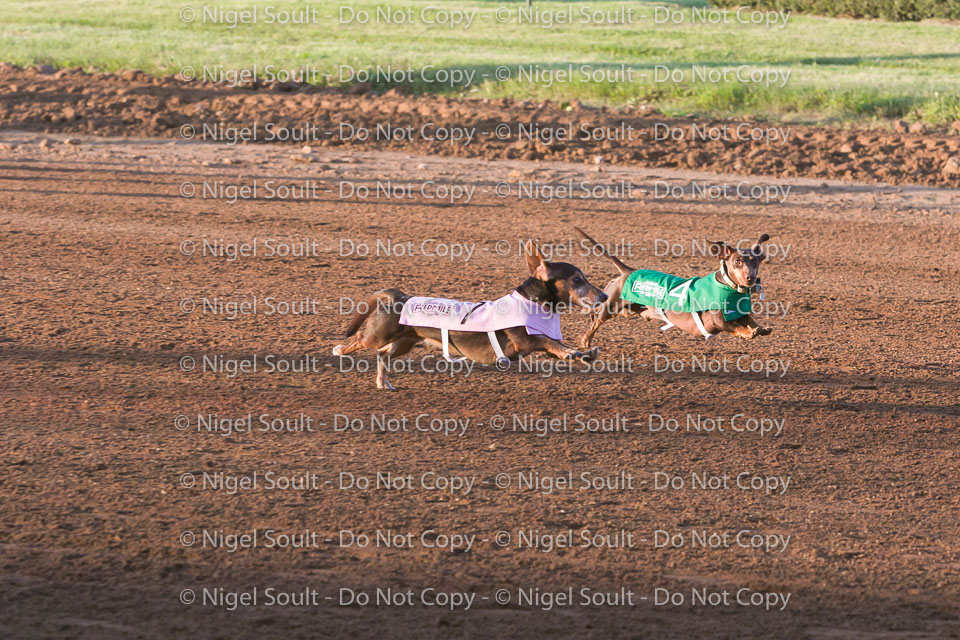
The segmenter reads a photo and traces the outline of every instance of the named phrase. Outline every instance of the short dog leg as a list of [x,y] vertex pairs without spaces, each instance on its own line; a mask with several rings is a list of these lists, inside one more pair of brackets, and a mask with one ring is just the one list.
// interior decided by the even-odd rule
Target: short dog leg
[[377,369],[376,384],[378,389],[384,389],[394,391],[396,390],[388,380],[386,374],[387,365],[384,359],[378,354],[385,353],[389,356],[388,352],[392,350],[393,346],[393,342],[378,349],[377,364]]
[[599,349],[595,347],[587,351],[582,351],[574,349],[552,339],[547,339],[542,346],[544,350],[559,359],[564,360],[582,359],[586,361],[592,360],[598,355]]
[[[524,330],[517,331],[512,329],[507,332],[517,354],[521,356],[535,352],[543,351],[561,360],[569,360],[591,356],[590,352],[586,353],[577,350],[558,341],[543,335],[527,335]],[[596,355],[595,349],[591,354]]]
[[[387,366],[387,359],[401,356],[407,353],[419,342],[419,338],[403,337],[378,349],[377,364],[377,388],[384,389],[392,391],[396,390],[387,378],[386,374]],[[382,356],[379,354],[384,354],[386,359]]]
[[602,324],[613,317],[605,306],[602,310],[595,315],[591,326],[587,331],[580,339],[578,344],[581,349],[586,350],[590,349],[591,343],[594,336]]
[[602,324],[609,320],[620,311],[621,304],[620,299],[623,283],[623,277],[610,281],[604,289],[604,293],[608,295],[608,300],[594,316],[592,325],[588,330],[580,339],[578,345],[583,350],[589,350],[594,336]]
[[747,316],[748,323],[756,329],[755,334],[757,336],[764,336],[769,335],[773,332],[773,327],[762,327],[754,320],[752,316]]
[[735,336],[743,339],[753,339],[758,336],[763,336],[771,334],[773,330],[772,327],[762,327],[754,320],[752,316],[745,316],[743,323],[734,328],[733,333]]
[[349,354],[359,350],[362,346],[359,334],[354,334],[348,343],[334,346],[331,353],[335,356],[340,356]]

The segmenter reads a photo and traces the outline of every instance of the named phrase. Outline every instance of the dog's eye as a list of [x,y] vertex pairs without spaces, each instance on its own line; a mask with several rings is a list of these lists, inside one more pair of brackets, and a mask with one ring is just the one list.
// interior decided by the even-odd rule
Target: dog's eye
[[575,277],[573,280],[573,284],[578,285],[582,283],[582,279],[578,277]]
[[735,265],[740,266],[742,263],[743,262],[739,259],[736,259],[735,261]]

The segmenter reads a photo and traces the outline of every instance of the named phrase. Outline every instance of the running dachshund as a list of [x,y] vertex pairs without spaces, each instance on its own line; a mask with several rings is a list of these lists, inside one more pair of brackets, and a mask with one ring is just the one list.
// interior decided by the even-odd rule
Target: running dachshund
[[[747,313],[735,319],[727,319],[722,308],[698,312],[682,312],[657,309],[623,300],[621,296],[628,277],[635,271],[615,256],[609,253],[596,241],[579,228],[575,227],[579,234],[593,244],[618,267],[620,275],[608,283],[605,289],[609,302],[595,312],[592,325],[579,341],[580,349],[589,349],[593,337],[601,325],[616,315],[630,315],[637,314],[648,320],[660,320],[667,323],[665,328],[675,326],[688,333],[707,337],[721,333],[729,333],[744,340],[771,334],[772,327],[762,327]],[[762,234],[752,249],[737,249],[721,241],[710,241],[710,255],[720,260],[722,269],[711,275],[721,285],[745,292],[755,289],[759,282],[758,271],[760,265],[766,258],[761,245],[769,239],[769,234]]]
[[[415,346],[425,343],[435,347],[443,347],[446,341],[445,358],[448,351],[482,364],[495,364],[502,356],[511,361],[534,352],[545,352],[558,359],[589,361],[597,357],[598,348],[577,350],[545,335],[529,334],[524,326],[494,331],[500,354],[494,349],[493,338],[484,333],[450,330],[445,341],[440,329],[400,324],[403,304],[412,297],[395,288],[379,290],[369,298],[363,311],[352,319],[346,331],[347,343],[333,347],[333,356],[343,356],[364,348],[375,349],[381,354],[390,358],[403,356]],[[530,276],[514,291],[527,300],[535,302],[551,313],[567,308],[581,308],[596,312],[607,300],[607,295],[588,281],[581,269],[567,263],[546,261],[538,247],[532,241],[524,245],[524,255]],[[386,363],[378,355],[376,383],[379,389],[395,390],[386,377]]]

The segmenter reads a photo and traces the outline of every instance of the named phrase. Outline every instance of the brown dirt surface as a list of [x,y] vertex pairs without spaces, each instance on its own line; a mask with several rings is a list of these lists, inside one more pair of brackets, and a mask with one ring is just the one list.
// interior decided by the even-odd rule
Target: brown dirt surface
[[[289,130],[290,142],[300,145],[406,151],[421,154],[490,159],[546,160],[687,169],[783,177],[807,177],[896,184],[960,186],[960,124],[933,133],[915,132],[902,121],[895,129],[848,129],[742,121],[705,120],[701,121],[668,118],[646,106],[616,110],[587,108],[577,102],[567,111],[549,102],[461,99],[427,96],[411,97],[392,90],[381,96],[358,85],[347,93],[291,83],[234,87],[174,78],[155,78],[136,71],[88,74],[76,68],[47,73],[3,63],[0,74],[0,126],[24,130],[114,136],[180,138],[183,126],[193,127],[195,139],[222,141],[231,129],[259,127],[257,140],[267,138],[266,125]],[[446,130],[472,130],[471,138],[451,141],[433,139]],[[377,125],[389,122],[392,129],[377,131]]]
[[[19,92],[3,94],[3,123],[32,129],[0,133],[0,236],[3,258],[0,318],[0,636],[7,638],[761,638],[957,638],[960,554],[958,307],[960,193],[936,187],[890,187],[802,178],[779,180],[793,188],[785,204],[697,197],[693,184],[744,178],[666,169],[507,160],[432,155],[323,147],[308,164],[291,147],[38,134],[37,129],[168,135],[194,107],[250,113],[268,100],[330,114],[364,104],[408,105],[407,98],[372,100],[322,94],[222,93],[138,80],[124,83],[106,76],[42,78],[6,71],[2,80],[50,100],[29,108]],[[391,285],[410,293],[484,301],[507,293],[526,276],[518,240],[536,237],[559,257],[567,246],[592,282],[603,284],[615,273],[606,259],[576,249],[575,223],[620,251],[630,265],[692,276],[710,272],[713,262],[691,252],[691,240],[753,238],[765,231],[778,251],[761,269],[768,302],[786,310],[763,318],[774,334],[750,342],[722,336],[707,342],[639,320],[618,319],[600,329],[598,366],[565,372],[478,369],[453,376],[413,367],[392,377],[399,392],[377,391],[372,375],[331,355],[350,318],[341,305]],[[497,197],[495,184],[504,181],[630,185],[634,198],[540,200]],[[370,186],[376,181],[475,187],[470,203],[411,197],[369,199],[337,193],[342,182]],[[269,530],[318,534],[310,548],[212,548],[204,542],[182,545],[182,534],[262,534]],[[264,194],[236,200],[180,196],[185,183],[316,185],[307,195],[279,201]],[[197,428],[199,416],[269,415],[313,430],[212,433]],[[520,545],[521,530],[531,535],[632,534],[632,547],[546,549]],[[377,431],[370,426],[378,416],[471,421],[462,432]],[[412,476],[414,488],[339,488],[341,474]],[[340,544],[341,532],[412,534],[412,548]],[[261,312],[227,316],[182,304],[203,299],[261,300]],[[528,489],[519,480],[535,476],[601,479],[607,488]],[[233,260],[182,247],[256,241],[260,252]],[[756,550],[731,542],[739,531],[791,538],[786,549]],[[343,241],[375,247],[378,238],[414,248],[410,255],[360,255],[343,250]],[[475,246],[469,261],[424,255],[424,239]],[[205,370],[202,358],[253,359],[261,369],[236,375]],[[433,591],[475,594],[469,611],[421,604]],[[429,490],[418,483],[431,473],[474,480],[471,490]],[[731,430],[734,417],[783,421],[780,435]],[[790,481],[783,492],[740,489],[735,478],[742,474]],[[738,605],[736,594],[790,594],[785,608]],[[568,427],[542,435],[513,427],[515,415],[525,420],[568,420]],[[270,588],[318,597],[308,606],[268,606]],[[268,315],[267,299],[316,302],[301,315]],[[261,481],[235,492],[201,485],[216,474]],[[265,485],[267,475],[314,479],[320,483],[281,491]],[[257,593],[257,605],[211,603],[219,591]],[[449,534],[477,535],[472,548],[429,548]],[[615,432],[577,432],[577,415],[617,425]],[[581,588],[619,598],[619,604],[580,606]],[[267,357],[295,364],[312,358],[308,371],[269,372]],[[724,431],[687,429],[688,417],[723,419]],[[571,313],[562,319],[568,340],[586,329],[587,318]],[[371,605],[341,605],[342,588],[371,594]],[[678,431],[651,431],[654,414],[678,420]],[[658,549],[656,530],[679,535],[681,546]],[[47,121],[69,101],[77,106],[73,121]],[[337,431],[337,413],[361,422],[360,431]],[[404,603],[375,604],[377,589],[403,595]],[[727,488],[695,488],[693,474],[723,481]],[[658,488],[660,473],[685,480],[683,488]],[[422,104],[455,111],[469,104],[437,99]],[[546,610],[547,592],[576,599]],[[697,534],[722,541],[718,549],[695,546]],[[269,256],[265,243],[305,249]],[[665,591],[683,596],[683,604],[656,604]],[[677,189],[670,198],[656,197],[657,182]],[[192,373],[177,366],[183,356],[197,358]],[[183,589],[193,589],[197,602],[181,604]],[[663,256],[662,242],[687,249]],[[518,601],[539,592],[540,605]],[[776,373],[742,370],[777,365]],[[697,593],[719,604],[694,603]]]

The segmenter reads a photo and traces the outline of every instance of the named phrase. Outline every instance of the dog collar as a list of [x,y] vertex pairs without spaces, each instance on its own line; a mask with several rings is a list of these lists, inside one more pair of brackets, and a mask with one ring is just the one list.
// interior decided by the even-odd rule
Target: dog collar
[[742,287],[735,284],[729,276],[726,270],[726,263],[722,262],[719,272],[724,283],[731,287],[739,293],[755,293],[759,294],[759,299],[762,301],[766,298],[762,290],[762,285],[759,276],[757,278],[754,285],[751,287]]
[[752,289],[749,287],[744,287],[736,284],[729,275],[727,271],[726,262],[722,260],[719,272],[722,280],[725,284],[740,293],[748,293]]

